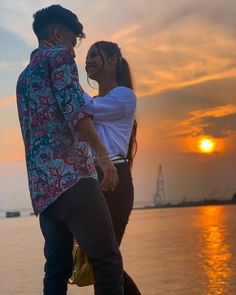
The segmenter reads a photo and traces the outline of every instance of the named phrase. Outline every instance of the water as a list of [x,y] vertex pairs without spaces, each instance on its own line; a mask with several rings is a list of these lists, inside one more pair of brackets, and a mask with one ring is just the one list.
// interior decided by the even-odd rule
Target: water
[[[122,250],[125,268],[132,276],[140,288],[143,295],[236,295],[236,217],[235,212],[236,206],[208,206],[204,207],[134,210],[128,226],[122,246]],[[38,220],[33,216],[25,216],[20,218],[6,219],[0,218],[0,294],[9,295],[38,295],[42,294],[41,290],[42,272],[44,260],[42,254],[43,241],[38,224]],[[68,295],[89,295],[93,294],[91,287],[78,288],[70,285]]]

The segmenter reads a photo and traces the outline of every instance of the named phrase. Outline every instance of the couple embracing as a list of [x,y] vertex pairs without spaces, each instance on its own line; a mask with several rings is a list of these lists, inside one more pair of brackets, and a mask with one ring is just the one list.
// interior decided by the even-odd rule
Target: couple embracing
[[98,82],[99,87],[97,96],[93,98],[84,92],[79,82],[74,50],[78,39],[84,38],[83,26],[74,13],[58,5],[53,5],[38,11],[34,14],[33,29],[38,39],[39,45],[32,53],[28,65],[19,77],[17,84],[17,105],[24,144],[30,194],[35,214],[39,216],[40,226],[45,240],[44,251],[46,257],[43,295],[65,295],[67,291],[67,283],[72,273],[73,263],[72,251],[74,239],[78,242],[93,267],[95,283],[94,285],[95,295],[141,294],[133,280],[123,269],[122,259],[119,247],[132,209],[134,196],[131,172],[132,163],[137,147],[135,135],[137,126],[135,118],[136,97],[132,85],[131,75],[127,61],[123,57],[121,51],[117,44],[106,41],[98,41],[90,47],[86,59],[86,71],[89,78]]

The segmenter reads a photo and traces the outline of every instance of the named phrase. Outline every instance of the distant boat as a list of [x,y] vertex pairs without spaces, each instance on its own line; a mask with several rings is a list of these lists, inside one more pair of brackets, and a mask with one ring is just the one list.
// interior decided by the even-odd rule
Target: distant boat
[[5,215],[6,217],[7,218],[18,217],[22,216],[21,215],[20,211],[14,210],[16,211],[7,211]]

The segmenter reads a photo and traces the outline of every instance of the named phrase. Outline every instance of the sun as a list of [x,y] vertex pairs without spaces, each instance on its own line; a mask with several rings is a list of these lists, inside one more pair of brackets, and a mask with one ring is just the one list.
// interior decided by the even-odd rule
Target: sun
[[214,152],[215,148],[215,141],[213,139],[207,138],[203,138],[199,140],[199,150],[203,153],[210,153]]

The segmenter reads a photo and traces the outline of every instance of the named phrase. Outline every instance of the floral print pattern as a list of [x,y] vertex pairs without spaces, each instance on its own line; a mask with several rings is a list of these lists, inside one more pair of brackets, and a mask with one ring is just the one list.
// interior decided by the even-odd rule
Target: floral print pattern
[[36,215],[40,213],[58,198],[61,194],[72,186],[82,178],[87,177],[97,178],[96,171],[89,145],[83,139],[76,129],[79,120],[87,116],[91,116],[86,110],[79,83],[77,68],[74,60],[65,46],[56,46],[51,48],[38,48],[32,52],[29,64],[19,77],[17,84],[17,102],[19,118],[24,142],[29,186],[32,203]]

